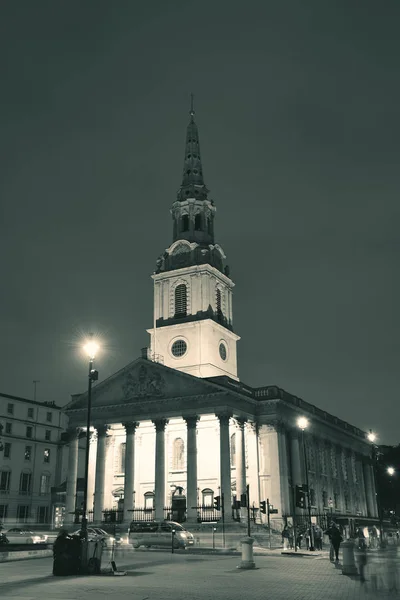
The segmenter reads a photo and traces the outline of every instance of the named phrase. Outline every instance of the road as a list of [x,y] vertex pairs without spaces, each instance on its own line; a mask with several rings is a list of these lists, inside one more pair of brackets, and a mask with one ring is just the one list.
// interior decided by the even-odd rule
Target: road
[[[276,555],[256,556],[256,570],[237,570],[241,558],[229,556],[174,554],[161,551],[128,551],[116,552],[115,560],[119,569],[126,568],[129,574],[118,577],[112,575],[52,577],[52,560],[47,558],[0,564],[0,600],[107,600],[110,596],[114,600],[213,600],[319,600],[360,600],[375,598],[382,600],[397,595],[395,589],[390,596],[387,582],[387,567],[391,560],[398,575],[399,558],[396,554],[390,557],[375,555],[369,561],[366,584],[361,584],[357,578],[346,577],[325,558],[295,558]],[[375,577],[372,572],[378,566],[381,574]],[[102,568],[106,567],[110,557],[103,559]]]

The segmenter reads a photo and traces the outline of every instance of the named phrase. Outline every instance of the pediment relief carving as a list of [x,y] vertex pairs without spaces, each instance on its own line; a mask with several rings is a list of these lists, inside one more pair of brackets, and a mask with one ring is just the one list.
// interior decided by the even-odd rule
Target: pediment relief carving
[[164,397],[166,384],[164,379],[159,372],[154,369],[148,369],[142,364],[138,371],[139,372],[129,372],[122,385],[123,394],[126,399],[137,397],[141,398],[146,397]]

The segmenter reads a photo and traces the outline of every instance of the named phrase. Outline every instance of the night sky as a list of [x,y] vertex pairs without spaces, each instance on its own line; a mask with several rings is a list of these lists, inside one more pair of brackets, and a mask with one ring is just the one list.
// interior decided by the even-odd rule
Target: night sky
[[400,6],[398,2],[309,0],[242,1],[26,0],[2,0],[0,11],[1,78],[0,193],[1,202],[0,392],[33,398],[33,380],[39,380],[36,399],[68,403],[71,394],[86,390],[88,364],[78,348],[84,334],[94,330],[105,344],[97,362],[101,381],[139,356],[149,339],[145,329],[152,326],[152,276],[157,258],[172,241],[172,221],[169,211],[181,181],[186,127],[189,119],[190,93],[194,93],[205,180],[217,207],[216,240],[224,248],[235,284],[234,327],[239,336],[239,379],[251,386],[276,385],[362,428],[377,430],[381,443],[398,443],[399,305],[400,131],[399,34]]

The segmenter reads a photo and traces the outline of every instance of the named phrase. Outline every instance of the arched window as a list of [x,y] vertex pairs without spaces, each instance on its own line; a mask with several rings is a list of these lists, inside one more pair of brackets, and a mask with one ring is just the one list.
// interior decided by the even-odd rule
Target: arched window
[[209,488],[206,488],[201,491],[202,496],[202,506],[207,507],[211,507],[213,506],[214,498],[214,492],[213,490]]
[[182,216],[181,223],[181,227],[183,232],[189,230],[189,216],[186,214]]
[[230,441],[230,453],[231,467],[235,467],[236,463],[236,435],[234,432],[231,436]]
[[195,215],[195,230],[198,231],[202,230],[202,221],[201,214],[199,213]]
[[154,507],[154,492],[146,492],[144,495],[144,509],[147,510],[152,510]]
[[175,289],[175,317],[183,317],[187,315],[187,290],[185,284],[179,284]]
[[184,470],[184,442],[182,438],[176,438],[173,443],[172,456],[172,471],[180,471]]

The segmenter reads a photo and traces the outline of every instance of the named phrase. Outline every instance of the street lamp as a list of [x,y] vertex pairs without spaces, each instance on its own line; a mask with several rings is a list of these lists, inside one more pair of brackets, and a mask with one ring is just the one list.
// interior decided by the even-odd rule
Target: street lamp
[[367,438],[371,444],[371,457],[374,477],[375,493],[377,504],[380,534],[380,544],[383,548],[383,517],[382,513],[381,500],[379,491],[377,462],[378,460],[378,449],[375,443],[377,439],[377,435],[370,429]]
[[389,476],[393,476],[395,473],[395,469],[393,467],[389,466],[388,468],[387,466],[387,472]]
[[83,539],[87,540],[87,507],[88,485],[89,456],[90,444],[90,434],[91,412],[91,398],[92,382],[98,380],[98,371],[93,369],[93,365],[95,356],[99,349],[99,345],[92,338],[93,334],[90,334],[90,338],[83,348],[89,359],[88,386],[87,418],[86,435],[85,473],[84,480],[84,488],[83,507],[82,514],[81,535]]
[[307,494],[308,515],[309,519],[310,539],[310,546],[309,550],[314,552],[314,538],[312,528],[311,513],[310,491],[309,487],[308,466],[307,461],[305,445],[304,434],[305,429],[309,426],[309,422],[307,418],[303,417],[299,417],[297,420],[297,424],[300,429],[302,433],[302,441],[303,455],[305,467],[306,484]]

